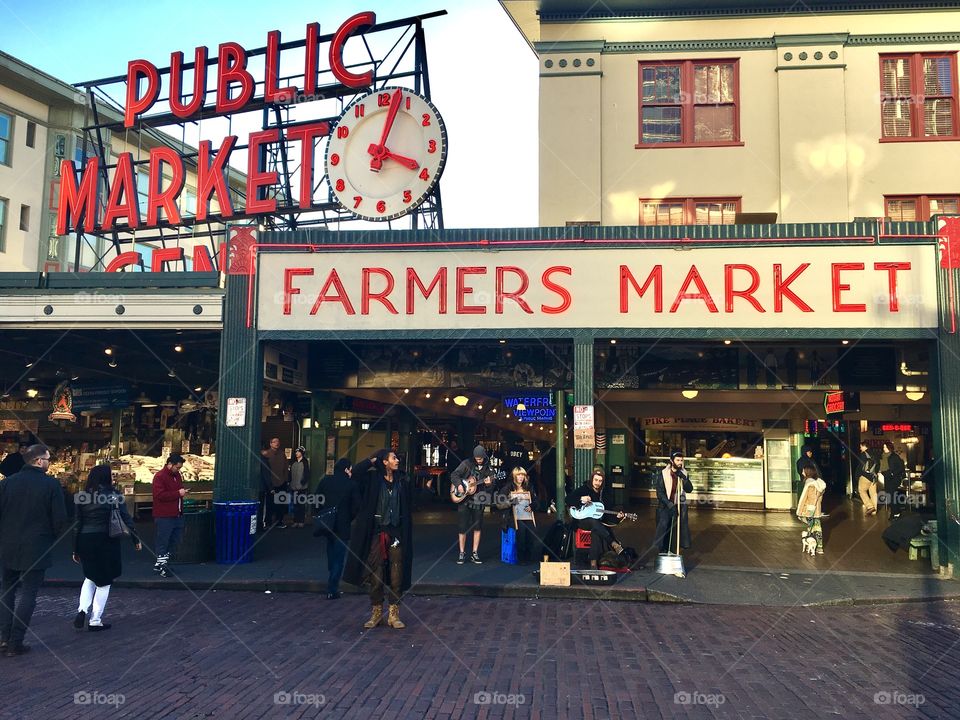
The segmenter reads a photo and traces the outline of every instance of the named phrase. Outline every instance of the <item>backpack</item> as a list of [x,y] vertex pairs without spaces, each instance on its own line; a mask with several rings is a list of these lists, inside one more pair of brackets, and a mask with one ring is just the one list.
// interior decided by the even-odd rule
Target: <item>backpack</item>
[[552,561],[561,561],[569,558],[572,551],[572,542],[573,534],[571,526],[561,521],[556,521],[547,532],[543,540],[544,552],[549,555]]

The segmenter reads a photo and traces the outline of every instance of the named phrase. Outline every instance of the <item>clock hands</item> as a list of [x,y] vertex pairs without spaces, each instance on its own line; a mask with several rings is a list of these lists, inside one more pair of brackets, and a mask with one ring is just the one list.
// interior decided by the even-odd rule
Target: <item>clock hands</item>
[[374,172],[380,172],[384,159],[392,159],[410,169],[415,170],[420,167],[416,160],[396,154],[390,151],[385,144],[393,125],[402,100],[402,88],[397,88],[391,97],[390,106],[387,113],[379,144],[370,144],[367,151],[372,157],[370,163],[370,169]]
[[419,162],[414,159],[394,153],[384,146],[379,146],[372,143],[367,150],[373,157],[371,160],[371,170],[378,171],[382,166],[383,159],[392,159],[404,166],[412,170],[417,170],[420,166]]

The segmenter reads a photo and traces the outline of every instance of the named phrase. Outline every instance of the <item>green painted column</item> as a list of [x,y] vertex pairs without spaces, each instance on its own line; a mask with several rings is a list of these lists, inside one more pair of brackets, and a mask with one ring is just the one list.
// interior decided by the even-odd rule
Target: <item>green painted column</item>
[[397,421],[397,428],[399,435],[399,449],[405,458],[406,466],[402,468],[408,477],[413,477],[413,468],[416,462],[414,443],[415,429],[415,418],[408,412],[402,412]]
[[931,409],[934,439],[933,481],[938,523],[938,541],[940,545],[940,565],[952,565],[954,577],[960,577],[960,564],[957,559],[960,552],[960,528],[952,518],[960,517],[958,502],[960,495],[960,360],[960,334],[949,334],[941,329],[937,341],[931,343],[931,362],[928,389],[931,394]]
[[116,458],[120,457],[121,427],[123,412],[123,408],[114,408],[112,414],[112,427],[111,450],[111,457]]
[[[573,366],[574,374],[574,405],[594,405],[594,339],[592,334],[575,335],[574,342]],[[574,449],[574,470],[573,483],[575,487],[587,481],[592,471],[595,461],[595,449]],[[569,430],[569,437],[573,436],[573,429],[572,424]],[[558,462],[563,460],[559,457]]]
[[[227,275],[220,352],[219,404],[214,485],[214,500],[219,501],[235,501],[257,499],[260,479],[261,414],[263,379],[263,347],[258,341],[255,327],[246,328],[247,283],[255,281],[252,276]],[[238,427],[226,427],[227,406],[229,398],[241,398],[247,402],[244,424]]]
[[564,425],[566,416],[565,409],[565,402],[566,390],[562,389],[556,391],[556,409],[555,432],[557,437],[555,451],[557,459],[555,481],[557,518],[565,518],[565,476],[564,472],[565,466],[565,434]]
[[312,425],[311,440],[309,448],[311,463],[312,481],[315,485],[325,474],[328,460],[337,461],[334,453],[328,455],[326,451],[328,439],[335,431],[333,427],[333,409],[336,401],[330,393],[314,390],[311,399],[311,411]]

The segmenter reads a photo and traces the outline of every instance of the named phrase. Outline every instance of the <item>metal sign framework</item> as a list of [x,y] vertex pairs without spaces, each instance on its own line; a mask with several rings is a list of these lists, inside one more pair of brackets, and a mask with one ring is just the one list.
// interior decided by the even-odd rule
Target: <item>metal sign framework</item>
[[[139,230],[123,226],[84,232],[77,222],[74,267],[79,268],[84,250],[95,258],[93,270],[105,269],[108,258],[131,249],[134,243],[148,243],[160,248],[181,248],[183,241],[205,246],[217,269],[224,269],[227,223],[250,222],[262,230],[339,229],[345,224],[363,222],[335,201],[322,162],[328,135],[313,141],[312,205],[306,212],[298,203],[302,158],[286,133],[293,128],[325,121],[331,130],[343,111],[357,97],[388,85],[405,85],[430,100],[431,94],[423,21],[447,14],[444,10],[374,25],[355,37],[352,50],[362,45],[363,57],[353,57],[346,66],[357,72],[372,71],[373,79],[369,88],[350,88],[332,78],[329,70],[321,70],[316,93],[309,96],[299,94],[286,103],[267,103],[263,98],[264,77],[255,79],[254,99],[236,112],[222,118],[181,120],[167,110],[139,118],[133,130],[124,130],[124,107],[117,97],[127,98],[127,74],[77,83],[87,96],[82,141],[83,157],[99,159],[98,205],[107,203],[108,172],[117,165],[111,162],[111,134],[126,133],[142,145],[142,139],[174,149],[195,171],[199,151],[186,143],[187,128],[194,125],[197,136],[207,139],[202,125],[226,119],[229,135],[236,124],[258,122],[261,130],[277,130],[280,141],[260,146],[260,169],[278,174],[278,183],[260,190],[276,200],[276,210],[268,214],[244,214],[245,193],[234,182],[241,172],[235,165],[228,166],[225,177],[237,211],[230,217],[214,214],[202,221],[185,212],[177,225],[166,224]],[[425,202],[402,219],[386,222],[391,229],[400,224],[409,229],[444,229],[439,182]],[[288,53],[306,50],[306,39],[282,43],[278,49]],[[281,76],[279,81],[305,88],[303,71]],[[147,172],[149,152],[133,162],[138,175]],[[203,106],[213,99],[218,89],[207,85]],[[266,55],[267,47],[247,51],[248,59]],[[216,53],[205,63],[208,75],[218,62]],[[320,44],[331,41],[332,33],[317,37]],[[170,67],[158,69],[161,77],[170,75]],[[159,105],[169,104],[169,96],[159,98]],[[249,146],[237,143],[235,150],[246,150]],[[223,137],[212,136],[214,148]],[[183,70],[193,69],[193,63],[183,64]]]

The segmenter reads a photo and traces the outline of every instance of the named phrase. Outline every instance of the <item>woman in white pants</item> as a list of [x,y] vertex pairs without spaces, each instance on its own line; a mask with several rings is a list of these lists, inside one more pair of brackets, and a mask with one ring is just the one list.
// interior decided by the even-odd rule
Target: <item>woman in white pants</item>
[[103,622],[102,618],[112,584],[122,573],[120,538],[110,538],[109,533],[111,513],[116,509],[127,528],[138,552],[142,546],[134,528],[133,521],[126,508],[123,495],[114,488],[110,464],[102,464],[91,469],[83,492],[77,494],[75,499],[77,507],[77,531],[73,560],[82,565],[85,579],[81,590],[78,609],[73,626],[80,631],[86,625],[90,631],[102,631],[110,628],[110,624]]

